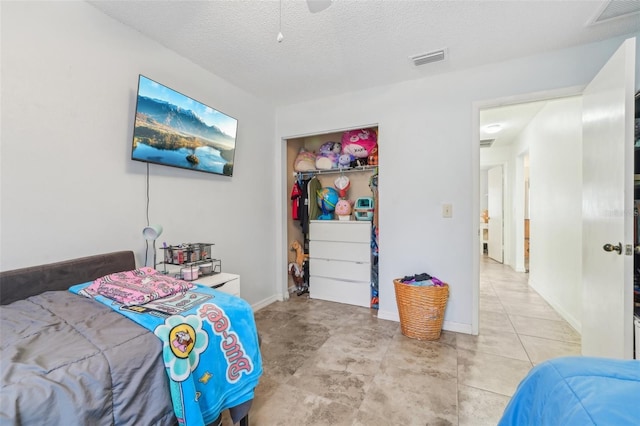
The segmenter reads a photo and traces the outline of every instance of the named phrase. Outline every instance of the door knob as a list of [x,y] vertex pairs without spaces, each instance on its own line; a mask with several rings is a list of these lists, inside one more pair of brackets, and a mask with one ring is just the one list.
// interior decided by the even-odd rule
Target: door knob
[[616,251],[620,256],[622,252],[622,244],[620,243],[618,243],[618,245],[609,244],[605,244],[603,247],[604,250],[608,252]]

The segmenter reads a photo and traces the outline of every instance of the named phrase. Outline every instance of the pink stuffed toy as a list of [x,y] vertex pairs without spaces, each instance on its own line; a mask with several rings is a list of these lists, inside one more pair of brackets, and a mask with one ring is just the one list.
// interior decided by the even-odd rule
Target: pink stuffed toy
[[366,159],[374,147],[377,143],[377,136],[374,131],[366,129],[360,129],[344,132],[342,139],[342,153],[351,155],[357,159]]
[[336,204],[335,211],[336,215],[338,215],[342,220],[342,217],[349,217],[352,211],[352,206],[353,202],[350,201],[345,199],[340,199]]
[[295,171],[299,172],[315,170],[315,164],[316,156],[314,152],[307,151],[303,148],[301,148],[296,158],[294,163],[294,167]]

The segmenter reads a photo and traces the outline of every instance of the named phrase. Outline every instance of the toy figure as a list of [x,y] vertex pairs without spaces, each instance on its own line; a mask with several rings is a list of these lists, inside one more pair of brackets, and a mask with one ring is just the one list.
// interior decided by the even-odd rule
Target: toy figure
[[352,162],[355,158],[352,154],[346,153],[344,153],[339,156],[338,161],[338,168],[351,168],[351,164]]
[[290,262],[288,266],[288,272],[291,276],[296,286],[297,294],[299,296],[308,292],[308,286],[304,272],[304,264],[309,256],[304,253],[302,246],[296,239],[290,244],[290,250],[296,252],[296,258],[294,262]]

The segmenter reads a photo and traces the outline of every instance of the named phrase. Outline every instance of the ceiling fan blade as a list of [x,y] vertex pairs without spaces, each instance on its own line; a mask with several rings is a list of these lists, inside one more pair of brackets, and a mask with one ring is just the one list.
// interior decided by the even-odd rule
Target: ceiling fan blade
[[311,13],[317,13],[322,11],[326,9],[331,5],[332,1],[333,0],[307,0],[307,5]]

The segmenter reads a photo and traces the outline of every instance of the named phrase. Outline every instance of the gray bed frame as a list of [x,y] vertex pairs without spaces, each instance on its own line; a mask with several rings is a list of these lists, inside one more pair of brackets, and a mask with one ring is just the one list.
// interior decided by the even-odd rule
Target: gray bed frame
[[[103,276],[117,272],[132,270],[136,268],[134,251],[118,251],[109,253],[90,256],[47,264],[0,272],[0,305],[4,305],[49,291],[57,291],[66,290],[73,285],[92,281]],[[248,401],[236,407],[231,408],[232,417],[236,418],[241,417],[239,426],[248,426],[248,412],[252,401]],[[219,418],[208,426],[215,426],[221,424],[222,413]]]
[[112,273],[136,269],[134,251],[119,251],[47,264],[0,272],[0,305],[4,305],[52,290],[66,290],[73,285],[87,282]]

